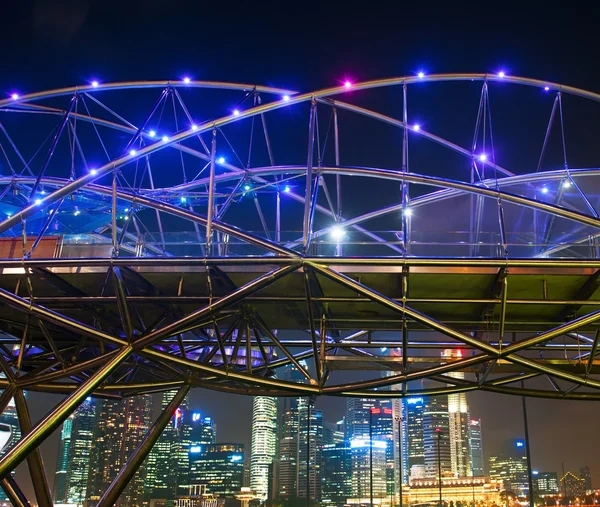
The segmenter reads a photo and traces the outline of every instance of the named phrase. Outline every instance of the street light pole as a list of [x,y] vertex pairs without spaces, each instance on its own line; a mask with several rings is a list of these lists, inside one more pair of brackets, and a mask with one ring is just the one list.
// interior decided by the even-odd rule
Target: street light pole
[[396,418],[398,425],[398,436],[399,444],[398,442],[399,452],[399,507],[403,507],[403,459],[402,436],[402,415]]
[[369,450],[370,454],[369,467],[370,481],[369,485],[370,489],[370,506],[373,507],[373,440],[372,421],[373,409],[371,408],[369,412]]
[[442,490],[442,485],[441,462],[441,428],[436,428],[437,438],[437,443],[438,465],[438,473],[439,495],[439,507],[443,507]]

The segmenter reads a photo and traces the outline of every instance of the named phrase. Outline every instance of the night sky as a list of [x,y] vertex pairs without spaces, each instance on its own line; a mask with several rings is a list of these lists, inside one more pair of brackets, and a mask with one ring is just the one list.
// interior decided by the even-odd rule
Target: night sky
[[[169,79],[188,74],[197,79],[234,81],[273,85],[304,91],[328,87],[349,76],[356,81],[413,74],[422,68],[431,73],[458,72],[493,72],[502,67],[514,75],[551,80],[599,92],[598,32],[600,8],[589,7],[583,2],[564,3],[558,8],[551,2],[478,2],[470,5],[447,1],[444,8],[433,8],[434,2],[399,2],[394,10],[379,2],[345,2],[338,5],[315,2],[187,2],[183,0],[71,0],[22,0],[3,3],[1,16],[2,68],[0,75],[0,94],[14,89],[28,92],[88,82],[93,76],[106,81]],[[595,436],[600,407],[595,403],[531,400],[529,404],[533,467],[542,471],[560,471],[561,462],[574,471],[586,464],[591,466],[595,486],[600,486],[600,444]],[[469,394],[472,415],[483,419],[485,455],[492,454],[503,439],[522,437],[521,399],[491,394]],[[200,411],[217,419],[219,441],[244,441],[249,451],[251,399],[195,390],[191,399]],[[31,395],[33,419],[41,417],[58,398],[51,396]],[[327,401],[324,419],[334,421],[343,415],[345,402],[338,398]],[[56,436],[42,447],[48,473],[54,473]],[[316,407],[324,407],[325,401],[319,400]]]

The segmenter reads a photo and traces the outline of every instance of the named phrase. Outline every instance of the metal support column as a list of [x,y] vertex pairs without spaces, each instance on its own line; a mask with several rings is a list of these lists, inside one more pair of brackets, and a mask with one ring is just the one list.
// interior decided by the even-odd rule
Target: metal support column
[[438,468],[438,476],[439,498],[439,507],[443,507],[442,486],[441,458],[441,429],[437,427],[436,431],[437,437],[437,446]]
[[[403,458],[402,435],[402,416],[397,417],[398,429],[398,436],[399,444],[398,442],[399,452],[399,507],[403,507],[403,481],[404,477],[403,472]],[[400,406],[401,411],[402,409],[403,399],[398,400]]]
[[307,165],[305,199],[305,204],[303,226],[303,251],[306,254],[310,245],[310,237],[311,233],[310,228],[310,218],[312,214],[311,206],[312,202],[312,180],[313,158],[316,114],[316,102],[313,97],[311,104],[309,123],[308,150]]
[[373,408],[371,408],[369,412],[369,482],[370,502],[370,506],[373,507],[373,446],[373,441],[372,422]]
[[[29,471],[38,505],[41,507],[52,507],[52,500],[46,473],[39,447],[38,447],[27,457]],[[15,392],[14,400],[20,427],[22,434],[27,433],[31,428],[31,421],[23,390],[19,389]]]
[[13,477],[9,475],[9,476],[4,479],[0,481],[0,485],[9,499],[13,507],[31,507],[31,505],[20,488],[19,487]]
[[207,214],[206,237],[206,255],[210,256],[212,252],[211,250],[212,242],[212,227],[214,203],[214,190],[215,168],[216,146],[216,136],[217,132],[214,128],[212,137],[211,152],[210,165],[209,186],[208,205]]
[[178,408],[182,403],[190,388],[190,385],[183,385],[157,420],[149,430],[143,440],[113,481],[98,503],[96,507],[109,507],[115,505],[124,490],[149,453]]
[[132,346],[125,346],[111,360],[57,406],[20,439],[0,460],[0,480],[4,479],[46,439],[60,424],[64,422],[75,409],[100,385],[128,358],[132,351]]

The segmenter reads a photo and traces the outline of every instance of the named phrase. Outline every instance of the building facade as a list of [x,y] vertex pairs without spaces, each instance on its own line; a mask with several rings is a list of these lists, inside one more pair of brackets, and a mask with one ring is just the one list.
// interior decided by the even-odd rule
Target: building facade
[[322,454],[322,482],[321,499],[323,504],[338,506],[344,505],[346,501],[351,495],[351,477],[350,473],[351,465],[351,461],[350,446],[343,442],[333,444],[327,444],[323,445]]
[[[464,477],[472,475],[470,443],[470,420],[467,402],[466,393],[461,392],[448,395],[448,419],[451,471],[454,476],[460,477]],[[461,359],[462,354],[460,349],[447,349],[442,352],[442,360],[452,361]],[[460,372],[452,372],[447,376],[459,379],[464,379],[464,373]]]
[[[192,420],[194,416],[189,407],[189,400],[187,396],[177,409],[153,448],[147,459],[146,488],[148,500],[164,500],[172,505],[179,494],[183,494],[190,482],[189,473],[189,454],[192,438]],[[166,409],[177,392],[173,390],[164,392],[159,398],[153,401],[160,403],[158,409],[162,412]]]
[[559,486],[558,477],[555,472],[543,472],[533,471],[533,484],[535,489],[536,495],[540,497],[557,495],[559,492]]
[[387,442],[374,440],[356,438],[349,442],[350,452],[351,495],[352,503],[362,503],[370,501],[371,491],[371,476],[372,478],[372,487],[373,499],[379,499],[378,503],[383,499],[388,499],[387,488],[387,475],[386,471],[387,455]]
[[269,485],[269,478],[271,465],[277,453],[277,402],[275,398],[270,397],[256,396],[253,401],[252,428],[251,456],[250,469],[250,486],[253,492],[263,499],[267,499],[270,494],[271,483]]
[[[99,401],[96,410],[96,417],[94,426],[87,487],[86,500],[87,507],[95,507],[98,502],[121,468],[133,453],[147,432],[151,423],[152,400],[150,395],[139,395],[126,398],[119,401]],[[147,505],[146,464],[142,465],[121,496],[116,507],[137,507]]]
[[529,491],[527,468],[527,460],[525,452],[525,445],[523,440],[511,440],[503,443],[501,452],[495,456],[490,456],[489,461],[489,477],[494,480],[502,481],[506,490],[511,491],[520,496],[526,495]]
[[425,476],[429,478],[437,478],[440,472],[443,477],[452,476],[451,453],[448,406],[448,401],[447,397],[439,396],[441,397],[430,397],[426,398],[423,410],[423,443]]
[[321,455],[323,443],[323,414],[321,410],[312,407],[312,400],[305,398],[298,399],[298,438],[297,497],[302,498],[309,497],[314,500],[320,500],[321,492],[321,472],[322,460]]
[[403,400],[402,430],[403,474],[403,484],[408,484],[410,479],[425,478],[424,438],[423,423],[423,418],[425,402],[423,397],[411,397]]
[[189,453],[190,467],[190,485],[205,485],[207,494],[227,497],[232,497],[240,491],[243,485],[244,469],[244,445],[236,443],[219,443],[206,445],[192,446]]
[[469,428],[470,456],[472,473],[471,475],[475,477],[485,476],[483,450],[483,441],[482,434],[481,419],[471,418]]

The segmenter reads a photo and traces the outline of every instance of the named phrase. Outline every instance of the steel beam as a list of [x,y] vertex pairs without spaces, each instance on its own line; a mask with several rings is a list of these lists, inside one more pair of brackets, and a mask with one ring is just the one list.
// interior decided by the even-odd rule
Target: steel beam
[[2,488],[6,494],[13,507],[31,507],[31,505],[22,491],[17,484],[13,477],[10,475],[3,479],[0,483]]
[[[31,478],[35,494],[39,507],[52,507],[53,504],[47,477],[39,446],[27,457],[29,471]],[[31,421],[29,412],[23,390],[18,389],[15,394],[14,399],[20,427],[22,434],[28,433],[31,428]]]
[[215,315],[222,310],[235,304],[242,300],[246,297],[257,292],[273,283],[280,278],[298,269],[299,263],[295,261],[291,260],[289,265],[267,273],[237,289],[237,290],[222,298],[216,303],[209,305],[186,316],[173,323],[149,333],[139,339],[135,343],[135,348],[139,350],[157,341],[180,332],[182,329]]
[[131,346],[126,346],[109,362],[101,368],[34,426],[0,459],[0,480],[5,478],[45,440],[76,408],[122,364],[130,355],[133,350]]
[[96,506],[98,507],[110,507],[116,504],[119,498],[149,453],[167,425],[173,417],[174,413],[184,400],[190,388],[190,385],[183,385],[178,391],[169,404],[149,430],[140,444],[134,452],[128,459],[125,465],[119,472]]

